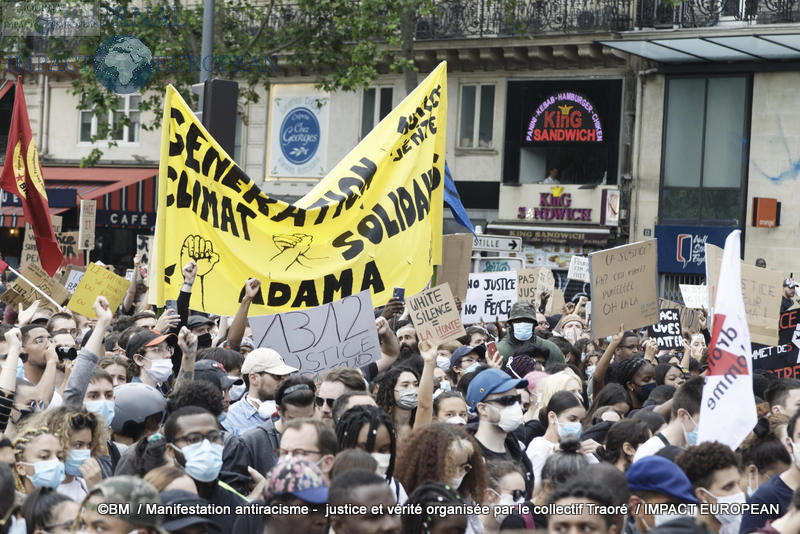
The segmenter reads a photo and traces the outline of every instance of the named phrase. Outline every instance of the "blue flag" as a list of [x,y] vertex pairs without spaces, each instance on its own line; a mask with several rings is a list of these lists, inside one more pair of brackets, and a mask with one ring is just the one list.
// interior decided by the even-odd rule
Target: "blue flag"
[[444,200],[449,207],[453,216],[458,223],[468,229],[475,235],[475,231],[467,213],[461,201],[460,196],[456,188],[451,174],[449,168],[445,162]]

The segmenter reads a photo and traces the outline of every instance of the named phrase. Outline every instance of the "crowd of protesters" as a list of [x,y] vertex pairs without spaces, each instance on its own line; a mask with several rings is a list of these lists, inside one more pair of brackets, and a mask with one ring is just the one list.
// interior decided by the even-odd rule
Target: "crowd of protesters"
[[[800,533],[800,381],[756,373],[752,381],[760,418],[748,439],[735,451],[718,442],[696,443],[710,336],[702,317],[697,331],[684,331],[684,349],[674,352],[662,350],[643,332],[624,329],[605,339],[591,339],[584,294],[546,316],[546,294],[539,309],[527,301],[514,304],[506,321],[467,327],[464,339],[438,346],[419,340],[402,301],[394,299],[375,313],[381,353],[365,368],[333,368],[317,376],[305,376],[272,349],[256,347],[247,322],[248,308],[261,287],[257,279],[248,280],[238,313],[232,318],[210,316],[188,310],[197,267],[192,261],[183,268],[184,283],[175,305],[157,315],[146,303],[147,288],[136,265],[129,292],[117,311],[100,295],[94,303],[95,319],[35,303],[28,308],[6,309],[0,331],[0,534],[60,534],[68,532],[121,534],[284,533],[482,533],[539,531],[632,534],[637,532]],[[784,283],[784,298],[792,303],[795,283]]]

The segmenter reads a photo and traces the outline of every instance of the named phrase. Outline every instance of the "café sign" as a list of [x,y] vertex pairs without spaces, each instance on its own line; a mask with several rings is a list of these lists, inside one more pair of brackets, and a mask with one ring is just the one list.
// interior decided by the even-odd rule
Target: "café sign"
[[603,130],[599,115],[591,102],[581,95],[573,92],[560,92],[545,99],[537,108],[528,125],[525,136],[525,142],[603,142]]

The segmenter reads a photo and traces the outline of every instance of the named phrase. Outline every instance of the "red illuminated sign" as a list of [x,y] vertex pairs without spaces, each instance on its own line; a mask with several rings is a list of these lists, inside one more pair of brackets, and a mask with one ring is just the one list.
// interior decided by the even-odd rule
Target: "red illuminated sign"
[[600,119],[594,107],[586,98],[579,94],[571,92],[562,92],[551,96],[543,101],[537,108],[529,123],[525,137],[525,142],[603,142],[603,131]]

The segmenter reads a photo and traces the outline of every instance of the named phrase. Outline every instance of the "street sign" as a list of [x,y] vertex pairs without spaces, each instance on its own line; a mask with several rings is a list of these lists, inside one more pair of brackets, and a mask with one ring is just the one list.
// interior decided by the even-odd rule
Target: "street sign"
[[521,252],[522,246],[522,241],[520,237],[481,234],[475,237],[472,251],[510,252]]

